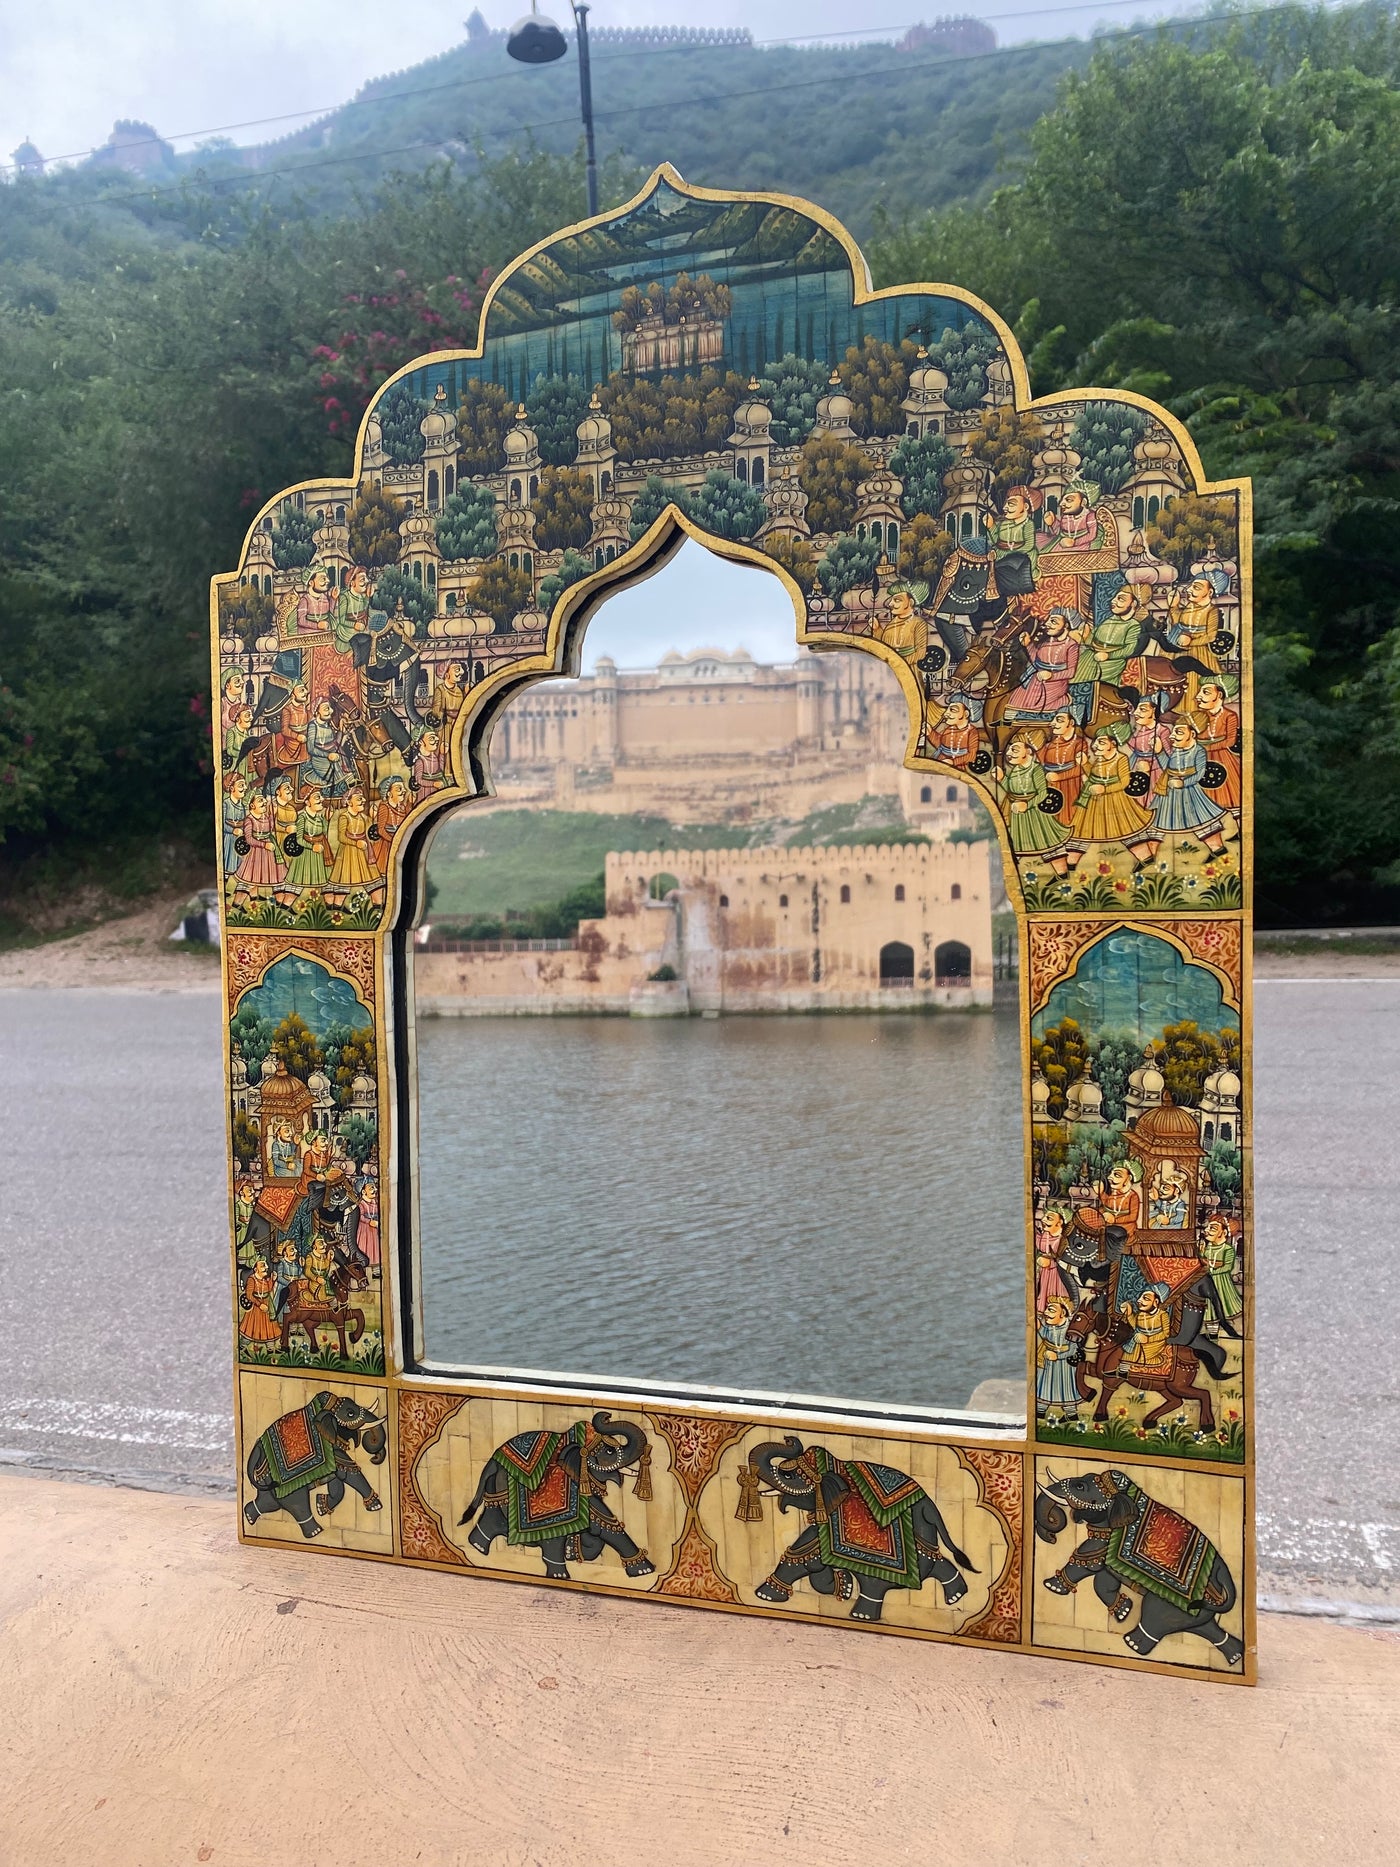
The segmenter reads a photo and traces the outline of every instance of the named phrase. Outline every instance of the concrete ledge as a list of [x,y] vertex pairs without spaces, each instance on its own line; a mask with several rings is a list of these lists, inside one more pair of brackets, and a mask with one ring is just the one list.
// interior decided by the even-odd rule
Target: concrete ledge
[[0,1794],[0,1861],[33,1867],[157,1867],[200,1860],[216,1867],[461,1867],[578,1867],[593,1861],[640,1867],[769,1867],[769,1863],[908,1863],[910,1867],[1086,1867],[1149,1856],[1154,1865],[1394,1867],[1400,1772],[1400,1633],[1270,1615],[1260,1626],[1261,1685],[1253,1691],[1009,1655],[623,1602],[236,1544],[230,1504],[0,1475],[0,1659],[10,1713]]

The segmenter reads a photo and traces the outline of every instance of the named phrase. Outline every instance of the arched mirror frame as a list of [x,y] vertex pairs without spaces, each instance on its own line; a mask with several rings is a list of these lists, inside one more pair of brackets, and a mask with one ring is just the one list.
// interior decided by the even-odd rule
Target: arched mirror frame
[[[1097,400],[1141,408],[1175,440],[1191,497],[1232,493],[1238,502],[1239,903],[1200,913],[1127,901],[1090,910],[1025,897],[994,771],[984,775],[927,755],[925,686],[909,659],[880,638],[821,627],[789,572],[755,544],[716,537],[672,504],[633,545],[559,595],[538,648],[496,667],[468,691],[452,734],[446,786],[402,815],[386,856],[384,910],[355,925],[231,921],[224,933],[231,1131],[250,1080],[234,1026],[282,960],[317,969],[353,993],[374,1040],[378,1148],[347,1171],[261,1190],[251,1223],[272,1247],[289,1200],[302,1216],[300,1263],[322,1229],[338,1237],[334,1191],[377,1163],[382,1347],[378,1359],[312,1358],[249,1349],[249,1194],[235,1140],[229,1153],[242,1536],[492,1576],[811,1619],[1236,1681],[1254,1680],[1251,1340],[1243,1327],[1231,1433],[1180,1432],[1159,1444],[1135,1427],[1136,1448],[1108,1418],[1101,1449],[1093,1419],[1067,1444],[1037,1421],[1038,1271],[1035,1069],[1027,1081],[1020,1179],[1028,1218],[1026,1335],[1029,1367],[1025,1423],[989,1416],[889,1415],[859,1403],[789,1408],[711,1392],[576,1388],[542,1374],[475,1375],[425,1368],[416,1309],[411,943],[427,846],[440,819],[487,791],[491,726],[528,684],[574,672],[588,620],[614,591],[656,573],[687,540],[779,576],[793,601],[798,641],[820,650],[874,653],[895,671],[911,710],[907,765],[974,785],[996,829],[1017,924],[1023,1042],[1031,1044],[1036,1016],[1100,941],[1156,941],[1214,980],[1239,1032],[1238,1119],[1249,1121],[1250,568],[1248,482],[1208,482],[1189,434],[1169,413],[1128,392],[1076,390],[1034,401],[1015,338],[991,309],[955,286],[905,286],[874,293],[860,252],[838,223],[804,201],[692,188],[664,167],[627,206],[542,242],[505,271],[487,298],[475,360],[483,356],[493,303],[511,276],[558,240],[625,219],[662,187],[691,202],[740,203],[802,215],[827,232],[847,258],[854,306],[931,294],[969,307],[1000,339],[1017,412]],[[212,581],[215,682],[226,668],[225,603],[256,568],[254,545],[286,498],[343,506],[365,473],[367,416],[351,481],[309,481],[271,500],[253,523],[239,571]],[[1232,1246],[1243,1268],[1242,1319],[1252,1321],[1248,1130]],[[808,1526],[799,1549],[765,1502],[786,1488]],[[589,1498],[624,1474],[631,1502],[589,1519]],[[1162,1166],[1145,1137],[1136,1149],[1139,1217],[1147,1212],[1146,1168]],[[230,837],[221,772],[220,829],[230,875],[249,839]],[[1159,1383],[1147,1396],[1180,1401],[1178,1427],[1197,1404]],[[556,1490],[562,1500],[559,1524],[530,1518]],[[452,359],[438,354],[400,371],[375,398],[409,375]],[[1152,1334],[1135,1314],[1129,1352]],[[1180,1297],[1168,1266],[1163,1302]],[[266,1005],[298,1002],[279,986]]]

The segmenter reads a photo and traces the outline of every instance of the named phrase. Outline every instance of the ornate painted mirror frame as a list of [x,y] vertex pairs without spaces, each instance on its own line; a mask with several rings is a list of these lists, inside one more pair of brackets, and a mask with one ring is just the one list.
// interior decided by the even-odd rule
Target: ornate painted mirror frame
[[[241,1536],[509,1579],[1247,1681],[1254,1666],[1249,1171],[1250,495],[1247,481],[1210,483],[1182,424],[1138,395],[1078,389],[1033,401],[1021,352],[995,312],[952,285],[872,289],[864,259],[840,225],[804,201],[692,188],[663,166],[631,203],[535,246],[491,286],[477,349],[422,357],[379,391],[361,427],[353,476],[292,487],[257,514],[237,570],[213,580]],[[969,1414],[886,1417],[859,1403],[742,1405],[715,1390],[572,1390],[545,1374],[466,1376],[425,1366],[416,1286],[413,949],[427,840],[444,813],[488,792],[492,722],[529,683],[575,671],[586,620],[609,593],[656,570],[687,539],[782,579],[803,645],[879,656],[896,674],[910,707],[907,765],[975,785],[996,827],[1019,934],[1025,1146],[1004,1168],[1025,1187],[1026,1422]],[[546,551],[534,536],[541,482],[564,471],[587,493],[587,546]],[[668,376],[689,412],[664,415],[656,385]]]

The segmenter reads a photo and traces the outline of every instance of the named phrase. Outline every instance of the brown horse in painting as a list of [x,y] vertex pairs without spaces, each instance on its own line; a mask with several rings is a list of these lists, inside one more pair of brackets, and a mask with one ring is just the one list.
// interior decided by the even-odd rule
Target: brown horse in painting
[[[1207,1388],[1197,1384],[1202,1359],[1193,1348],[1179,1344],[1171,1346],[1171,1363],[1164,1372],[1121,1366],[1132,1330],[1124,1319],[1106,1315],[1091,1299],[1080,1302],[1066,1327],[1067,1342],[1081,1352],[1074,1365],[1076,1389],[1083,1401],[1096,1399],[1087,1379],[1096,1378],[1100,1384],[1092,1419],[1095,1424],[1107,1421],[1112,1396],[1124,1385],[1165,1396],[1159,1405],[1144,1416],[1143,1427],[1154,1426],[1161,1418],[1190,1400],[1199,1406],[1199,1431],[1212,1431],[1216,1425],[1212,1398]],[[1087,1365],[1082,1360],[1084,1345],[1090,1335],[1098,1337],[1094,1357]]]
[[1000,765],[1008,741],[1018,722],[1007,722],[1004,718],[1007,700],[1024,679],[1029,663],[1025,648],[1016,636],[1005,641],[994,633],[975,639],[953,671],[955,690],[966,691],[975,681],[984,680],[981,724],[988,737],[995,762]]
[[366,1265],[354,1259],[338,1260],[327,1280],[332,1300],[328,1302],[312,1297],[312,1279],[301,1277],[290,1282],[281,1316],[281,1351],[288,1353],[292,1328],[299,1327],[305,1332],[313,1358],[319,1351],[318,1328],[333,1328],[337,1332],[341,1357],[348,1360],[347,1325],[350,1345],[358,1342],[366,1329],[363,1310],[349,1305],[350,1291],[366,1288],[369,1280]]

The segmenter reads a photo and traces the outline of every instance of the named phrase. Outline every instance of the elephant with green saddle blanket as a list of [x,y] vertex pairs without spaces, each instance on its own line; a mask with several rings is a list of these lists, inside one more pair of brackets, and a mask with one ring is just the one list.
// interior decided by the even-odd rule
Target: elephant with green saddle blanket
[[756,1445],[739,1473],[740,1497],[735,1515],[741,1522],[761,1520],[763,1492],[777,1495],[780,1513],[792,1509],[808,1514],[809,1523],[755,1593],[764,1602],[787,1603],[797,1581],[807,1581],[817,1592],[844,1600],[855,1594],[851,1620],[879,1622],[886,1593],[898,1587],[918,1591],[930,1577],[938,1582],[949,1607],[969,1593],[961,1569],[978,1573],[966,1554],[953,1542],[938,1506],[908,1474],[875,1462],[837,1459],[819,1445],[807,1449],[793,1434],[780,1441]]
[[639,1548],[604,1499],[607,1484],[621,1484],[623,1474],[635,1467],[634,1495],[645,1502],[651,1497],[649,1440],[641,1428],[600,1411],[560,1432],[544,1429],[518,1434],[497,1448],[484,1467],[475,1492],[458,1521],[464,1527],[480,1514],[466,1541],[482,1555],[489,1555],[495,1541],[504,1536],[510,1546],[539,1547],[547,1578],[569,1581],[568,1561],[592,1562],[608,1547],[622,1558],[626,1575],[633,1578],[655,1572],[646,1550]]
[[1167,1635],[1193,1633],[1217,1649],[1232,1668],[1242,1664],[1244,1643],[1221,1625],[1219,1617],[1235,1607],[1238,1589],[1227,1563],[1199,1528],[1182,1515],[1155,1500],[1122,1471],[1110,1470],[1062,1478],[1038,1489],[1034,1510],[1034,1532],[1043,1543],[1054,1544],[1072,1520],[1088,1532],[1059,1570],[1042,1582],[1049,1593],[1065,1597],[1087,1579],[1114,1622],[1122,1625],[1134,1617],[1134,1591],[1142,1597],[1135,1624],[1124,1633],[1124,1643],[1135,1655],[1148,1658]]
[[361,1449],[375,1466],[383,1463],[388,1453],[388,1421],[349,1397],[323,1389],[305,1406],[278,1418],[258,1439],[248,1457],[246,1471],[256,1497],[244,1506],[245,1520],[251,1528],[263,1516],[287,1510],[308,1540],[322,1534],[315,1516],[328,1517],[342,1501],[348,1488],[356,1492],[371,1513],[382,1509],[382,1500],[352,1454]]

